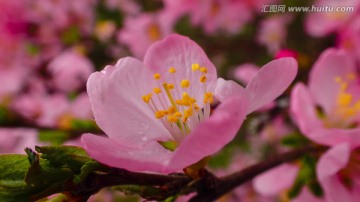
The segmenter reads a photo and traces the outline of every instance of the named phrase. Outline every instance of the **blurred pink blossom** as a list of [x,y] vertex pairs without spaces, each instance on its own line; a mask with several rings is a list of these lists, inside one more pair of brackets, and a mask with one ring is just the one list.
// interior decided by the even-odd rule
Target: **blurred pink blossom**
[[[295,86],[291,95],[291,111],[294,119],[303,134],[312,140],[320,144],[332,146],[345,142],[355,146],[360,143],[360,127],[358,127],[360,115],[360,85],[357,70],[354,59],[344,50],[326,49],[321,55],[314,65],[310,73],[309,82],[309,88],[300,83]],[[315,107],[320,106],[320,111]],[[321,116],[317,115],[321,112]]]
[[25,154],[24,148],[28,147],[33,149],[37,145],[41,145],[38,140],[37,137],[37,130],[33,129],[19,128],[0,128],[0,154],[11,153]]
[[[316,0],[315,4],[311,6],[316,9],[320,9],[319,11],[310,13],[306,16],[305,27],[306,31],[312,36],[321,37],[337,31],[341,28],[348,23],[348,22],[358,11],[360,3],[358,0],[335,1],[321,0]],[[330,8],[336,9],[341,8],[352,8],[353,11],[342,12],[332,11],[321,11],[325,5]]]
[[72,49],[65,51],[56,57],[50,62],[48,66],[48,70],[51,74],[54,85],[58,90],[65,92],[70,92],[78,90],[80,87],[84,87],[86,81],[90,75],[94,71],[94,67],[90,60],[75,49]]
[[291,22],[292,18],[292,16],[288,15],[276,15],[267,18],[261,22],[257,36],[257,40],[259,44],[266,46],[268,50],[268,52],[274,55],[281,49],[286,40],[287,34],[287,25]]
[[148,47],[153,43],[169,35],[172,31],[173,22],[166,17],[166,13],[161,12],[159,13],[145,13],[132,17],[131,16],[125,19],[124,26],[118,33],[118,42],[127,45],[134,56],[138,58],[143,58]]

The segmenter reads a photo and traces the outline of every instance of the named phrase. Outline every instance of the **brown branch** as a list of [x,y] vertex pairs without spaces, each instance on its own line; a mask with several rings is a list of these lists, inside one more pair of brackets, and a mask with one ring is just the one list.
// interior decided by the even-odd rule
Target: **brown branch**
[[201,190],[198,189],[198,194],[191,199],[190,202],[204,202],[213,201],[237,187],[252,179],[256,176],[283,163],[293,161],[301,157],[307,153],[316,153],[324,151],[326,147],[314,145],[309,146],[290,151],[283,154],[277,155],[270,158],[266,160],[246,168],[240,171],[225,177],[218,179],[215,187],[213,186],[209,189],[205,186],[201,185]]

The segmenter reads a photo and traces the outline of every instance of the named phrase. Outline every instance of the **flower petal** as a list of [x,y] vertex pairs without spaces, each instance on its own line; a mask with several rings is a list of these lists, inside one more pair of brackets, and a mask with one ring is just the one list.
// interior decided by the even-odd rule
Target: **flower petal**
[[[202,67],[206,67],[208,71],[206,75],[207,79],[206,84],[206,91],[213,92],[215,88],[217,77],[216,69],[200,46],[199,46],[193,41],[186,37],[174,34],[160,41],[156,42],[148,49],[144,58],[144,63],[152,69],[152,71],[161,74],[165,81],[172,81],[174,80],[168,71],[170,67],[175,67],[177,72],[174,75],[178,86],[180,81],[187,78],[190,82],[190,88],[188,93],[197,100],[203,100],[204,91],[199,79],[200,79],[200,71],[192,72],[192,64],[198,64]],[[203,103],[199,101],[199,106],[202,107]]]
[[168,170],[174,170],[185,167],[197,162],[205,157],[213,154],[218,151],[235,137],[236,134],[246,116],[247,102],[246,97],[232,97],[220,105],[208,119],[200,123],[198,127],[194,129],[175,151],[174,155],[169,164]]
[[291,102],[290,106],[291,112],[295,121],[304,135],[310,139],[320,144],[332,146],[345,142],[351,144],[349,145],[353,148],[360,146],[360,128],[341,129],[335,128],[325,128],[321,120],[317,117],[315,104],[307,88],[303,84],[299,83],[293,89],[291,96]]
[[315,99],[316,103],[320,105],[328,114],[335,105],[340,87],[340,86],[335,80],[336,77],[345,78],[350,74],[356,72],[356,68],[354,60],[343,50],[338,50],[331,48],[324,51],[314,65],[312,70],[309,76],[309,87]]
[[225,80],[221,78],[220,77],[217,81],[216,87],[215,90],[215,97],[221,102],[223,102],[231,97],[236,96],[247,96],[245,93],[245,89],[240,85],[233,81],[229,80]]
[[91,157],[98,161],[107,165],[113,167],[121,168],[133,171],[150,171],[161,172],[164,166],[168,163],[172,153],[164,148],[159,144],[155,141],[145,145],[141,149],[129,147],[126,143],[123,144],[113,139],[105,137],[98,136],[91,134],[84,134],[81,139],[83,145],[85,149]]
[[156,82],[153,78],[152,73],[138,60],[131,58],[124,58],[119,60],[116,66],[107,66],[104,71],[93,73],[88,80],[87,87],[95,119],[100,128],[110,137],[115,139],[124,144],[136,145],[140,145],[144,144],[148,141],[156,139],[170,138],[168,132],[155,117],[152,111],[142,99],[142,96],[151,92],[152,88],[156,86]]
[[[303,83],[299,83],[297,84],[296,84],[292,91],[291,95],[290,104],[290,109],[294,120],[300,128],[301,132],[308,136],[308,134],[312,134],[316,127],[317,128],[321,128],[322,124],[318,118],[316,112],[316,107],[314,101],[313,101],[310,93]],[[312,137],[308,138],[312,139]]]
[[296,75],[297,71],[297,61],[293,58],[279,58],[281,59],[274,60],[263,66],[253,80],[247,85],[245,90],[249,97],[249,101],[250,105],[248,111],[250,113],[255,110],[259,108],[272,101],[284,92],[294,79]]
[[351,150],[348,144],[341,144],[332,148],[323,155],[320,159],[317,165],[317,175],[318,179],[324,190],[327,201],[331,201],[335,202],[339,201],[343,201],[356,202],[351,199],[351,194],[344,186],[339,180],[337,174],[342,168],[346,167],[350,157]]
[[299,167],[291,164],[283,164],[270,170],[264,173],[259,175],[254,179],[253,184],[255,190],[262,195],[267,196],[274,196],[291,187],[296,177],[299,170]]

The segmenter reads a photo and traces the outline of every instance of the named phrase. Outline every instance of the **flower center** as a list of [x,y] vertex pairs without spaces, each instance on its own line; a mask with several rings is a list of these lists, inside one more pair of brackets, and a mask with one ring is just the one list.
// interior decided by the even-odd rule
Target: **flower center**
[[360,180],[356,180],[360,178],[360,148],[358,148],[351,152],[351,153],[348,164],[342,169],[341,169],[337,175],[338,176],[340,181],[342,182],[344,186],[350,190],[351,190],[355,187],[353,186],[360,186]]
[[[158,82],[157,86],[153,88],[152,92],[143,96],[142,99],[153,112],[155,117],[165,126],[170,133],[176,145],[200,123],[203,120],[209,117],[210,113],[210,105],[213,101],[213,92],[206,92],[207,72],[207,67],[202,67],[198,64],[193,64],[191,68],[192,70],[188,78],[184,78],[180,80],[175,77],[176,71],[175,67],[169,68],[167,77],[169,81],[165,81],[160,74],[157,73],[153,75],[154,79]],[[203,100],[201,105],[191,94],[191,88],[193,89],[202,88]],[[192,83],[189,81],[197,81],[198,82]],[[196,78],[196,80],[192,79],[191,78]],[[204,106],[201,109],[200,106]]]
[[334,82],[336,82],[340,86],[338,94],[336,100],[336,106],[333,112],[333,114],[329,115],[334,118],[334,116],[336,120],[327,120],[325,121],[325,125],[329,127],[331,127],[335,126],[340,127],[347,128],[352,126],[355,120],[353,119],[359,114],[360,110],[360,100],[354,100],[353,94],[349,91],[349,85],[356,80],[356,74],[352,73],[348,74],[345,78],[337,77],[334,78]]

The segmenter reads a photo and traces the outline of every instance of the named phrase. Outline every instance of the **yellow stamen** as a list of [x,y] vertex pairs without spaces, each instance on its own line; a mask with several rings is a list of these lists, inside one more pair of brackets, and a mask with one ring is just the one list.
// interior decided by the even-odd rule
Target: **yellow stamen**
[[200,70],[201,72],[206,74],[208,71],[209,70],[205,67],[204,67],[200,68]]
[[352,96],[351,94],[342,92],[342,94],[341,92],[338,96],[337,102],[339,106],[340,105],[341,107],[345,107],[349,106],[352,100]]
[[177,116],[173,115],[168,115],[167,118],[168,121],[172,123],[176,123],[177,122],[179,118]]
[[170,114],[173,114],[178,110],[172,106],[169,107],[167,112]]
[[145,103],[149,103],[151,99],[152,95],[153,94],[149,94],[142,96],[142,98]]
[[205,83],[207,81],[207,77],[204,75],[203,74],[200,78],[200,82],[203,83]]
[[200,65],[196,63],[194,64],[192,64],[192,71],[196,71],[200,69]]
[[166,82],[165,84],[164,82],[163,86],[168,97],[172,105],[175,109],[177,109],[176,105],[171,93],[169,88]]
[[167,85],[170,90],[174,89],[174,84],[169,84]]
[[178,117],[182,117],[182,114],[178,111],[173,114],[173,115]]
[[184,113],[184,116],[183,121],[186,122],[188,118],[192,116],[193,115],[193,111],[192,107],[187,108],[189,109],[185,109],[183,113]]
[[161,93],[161,89],[157,87],[155,88],[153,88],[153,92],[157,94]]
[[158,110],[160,111],[155,112],[155,117],[158,119],[163,118],[165,115],[164,111]]
[[211,103],[209,104],[213,103],[213,94],[210,92],[206,92],[204,95],[204,103]]
[[189,88],[190,86],[190,81],[186,79],[185,79],[181,81],[180,86],[183,88]]
[[153,76],[155,80],[159,80],[161,78],[160,74],[157,73],[153,75]]
[[176,69],[173,67],[172,66],[169,70],[169,73],[176,73]]

